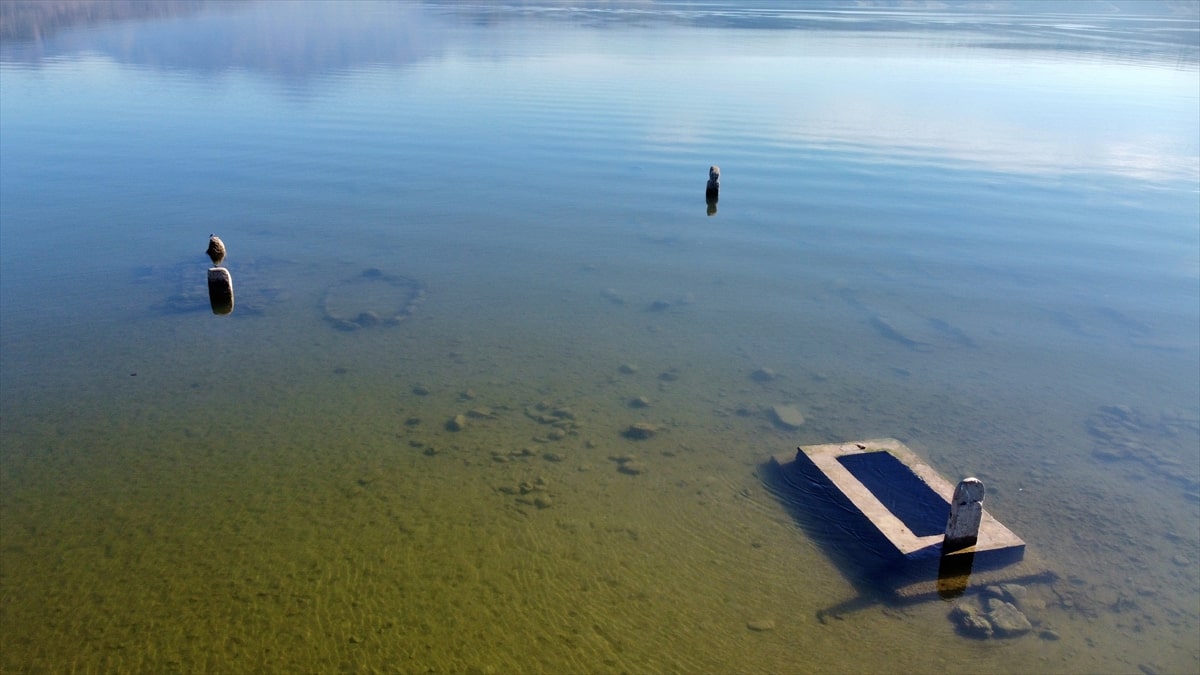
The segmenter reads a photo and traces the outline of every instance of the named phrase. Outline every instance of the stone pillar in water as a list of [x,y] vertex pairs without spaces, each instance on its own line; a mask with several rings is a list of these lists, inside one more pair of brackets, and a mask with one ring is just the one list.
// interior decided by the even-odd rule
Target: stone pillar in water
[[962,480],[955,489],[950,506],[950,514],[946,528],[942,551],[944,553],[956,551],[976,544],[982,516],[982,507],[985,491],[984,483],[973,476]]
[[225,267],[213,267],[208,269],[208,286],[210,297],[210,301],[213,313],[219,315],[227,315],[233,311],[234,297],[231,275]]
[[220,238],[213,234],[209,237],[209,243],[206,253],[212,260],[214,267],[209,268],[207,277],[211,308],[214,314],[221,315],[230,314],[233,310],[234,298],[231,274],[226,268],[218,266],[223,262],[226,255],[226,247]]
[[718,166],[712,165],[709,170],[709,176],[706,188],[706,194],[707,214],[711,216],[716,214],[719,195],[720,181],[720,170]]

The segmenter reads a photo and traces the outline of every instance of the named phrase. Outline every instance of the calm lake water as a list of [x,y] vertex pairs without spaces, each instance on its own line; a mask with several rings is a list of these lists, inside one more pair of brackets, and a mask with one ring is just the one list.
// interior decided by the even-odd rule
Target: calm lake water
[[[7,672],[1197,672],[1200,656],[1200,15],[1196,3],[1016,3],[1005,13],[853,11],[832,3],[163,3],[147,8],[116,2],[101,13],[5,21],[0,62],[0,670]],[[897,603],[855,535],[829,536],[765,479],[768,458],[804,445],[895,436],[952,480],[975,474],[987,484],[986,508],[1028,542],[1027,562],[1053,574],[1024,585],[1029,634],[976,640],[955,628],[952,598]],[[224,239],[237,299],[231,316],[213,315],[205,287],[208,234]],[[715,212],[703,198],[710,163],[723,170]],[[798,429],[778,425],[772,408],[791,405],[807,419]],[[635,422],[658,430],[647,440],[622,435]]]

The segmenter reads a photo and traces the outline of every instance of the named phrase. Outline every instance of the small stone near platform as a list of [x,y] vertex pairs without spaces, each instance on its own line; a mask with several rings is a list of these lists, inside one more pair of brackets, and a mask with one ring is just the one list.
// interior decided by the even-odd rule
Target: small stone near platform
[[987,618],[991,623],[995,636],[1000,638],[1017,637],[1032,631],[1032,624],[1025,615],[1012,604],[996,598],[990,598],[987,603]]
[[980,596],[973,596],[957,602],[950,613],[950,618],[962,634],[979,639],[998,638],[1015,638],[1026,634],[1033,630],[1033,626],[1024,613],[1011,603],[996,597],[991,597],[982,602]]

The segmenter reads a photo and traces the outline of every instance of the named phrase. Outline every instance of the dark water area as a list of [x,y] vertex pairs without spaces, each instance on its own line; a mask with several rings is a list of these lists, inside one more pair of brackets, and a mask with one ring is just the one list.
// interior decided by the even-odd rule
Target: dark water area
[[[0,670],[7,672],[621,672],[1196,672],[1200,652],[1200,9],[1188,2],[960,3],[918,12],[901,3],[556,3],[276,2],[48,3],[14,21],[24,3],[3,3],[0,47]],[[763,462],[798,445],[896,437],[952,481],[974,474],[987,484],[986,509],[1026,541],[1028,564],[1054,573],[1004,593],[1031,623],[1020,636],[978,639],[955,624],[955,598],[891,602],[887,573],[862,574],[853,529],[831,522],[815,537],[800,508],[764,483]],[[209,308],[205,248],[211,232],[223,239],[237,300],[230,316]],[[706,204],[704,186],[710,164],[721,167],[719,202]],[[967,599],[1001,593],[970,586]]]
[[891,453],[878,451],[839,457],[838,461],[917,537],[940,535],[945,532],[950,511],[948,503]]

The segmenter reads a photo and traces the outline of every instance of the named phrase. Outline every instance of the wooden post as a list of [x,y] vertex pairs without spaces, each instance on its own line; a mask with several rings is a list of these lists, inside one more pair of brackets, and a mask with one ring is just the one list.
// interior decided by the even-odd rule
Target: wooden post
[[962,480],[955,489],[950,504],[950,514],[947,524],[942,549],[943,554],[976,545],[982,515],[982,505],[985,493],[985,487],[982,481],[972,476]]

